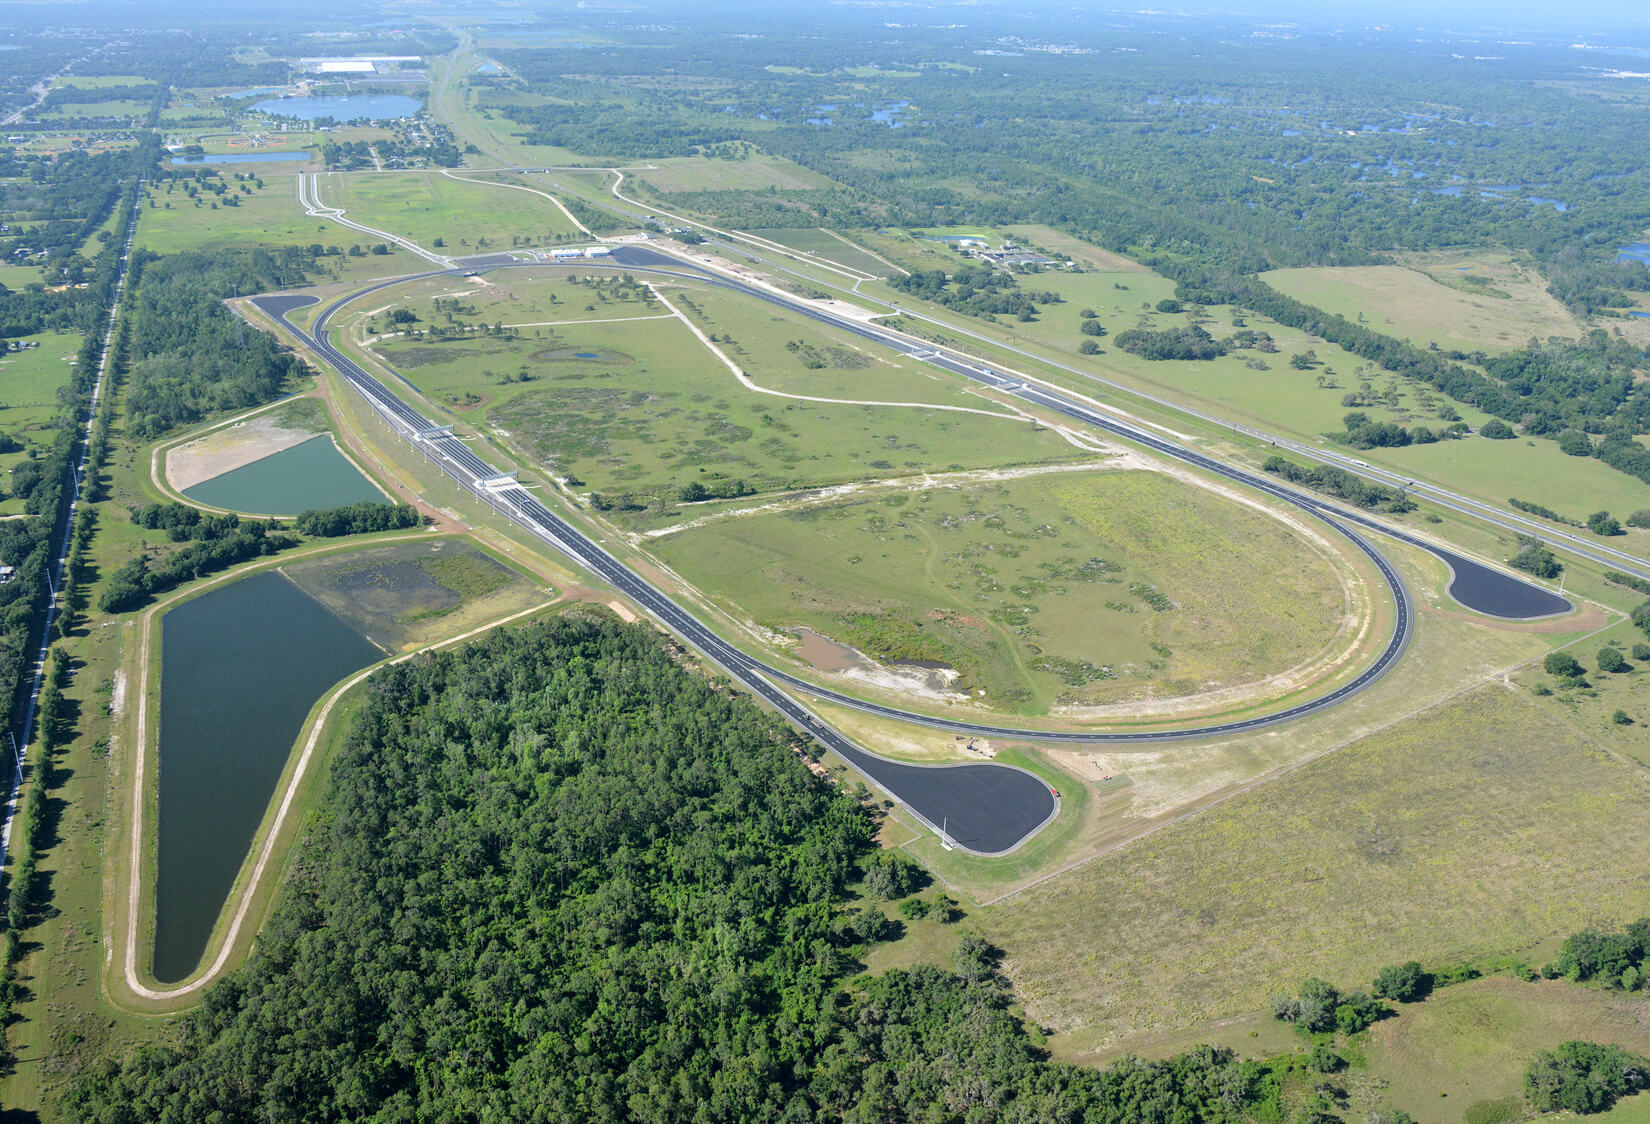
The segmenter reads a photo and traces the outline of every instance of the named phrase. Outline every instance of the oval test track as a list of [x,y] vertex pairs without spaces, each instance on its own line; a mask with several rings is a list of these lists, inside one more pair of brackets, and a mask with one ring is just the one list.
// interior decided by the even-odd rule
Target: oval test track
[[[1483,603],[1462,602],[1493,615],[1522,619],[1567,611],[1570,602],[1361,515],[1340,509],[1106,415],[1050,387],[1007,376],[930,345],[710,272],[651,249],[626,245],[602,259],[521,263],[502,255],[471,259],[457,267],[383,280],[337,298],[321,311],[308,333],[290,322],[287,315],[318,300],[308,295],[259,296],[252,302],[336,369],[399,433],[472,494],[621,592],[815,740],[835,751],[949,842],[978,855],[1000,855],[1016,849],[1056,816],[1060,800],[1042,779],[1023,769],[998,763],[922,765],[894,761],[864,750],[815,716],[774,683],[872,715],[978,736],[1070,743],[1160,742],[1237,733],[1278,725],[1334,706],[1367,688],[1393,667],[1408,645],[1413,617],[1409,595],[1392,564],[1350,524],[1385,533],[1441,557],[1457,576],[1452,594],[1468,574],[1474,583],[1465,592]],[[1376,567],[1393,595],[1396,613],[1392,635],[1377,659],[1357,677],[1324,695],[1271,714],[1190,728],[1136,732],[1071,732],[958,721],[869,702],[801,679],[745,654],[475,453],[454,433],[413,408],[329,342],[327,324],[341,308],[370,293],[423,278],[509,268],[544,268],[562,264],[618,267],[713,285],[766,301],[1264,493],[1310,513],[1349,539]]]

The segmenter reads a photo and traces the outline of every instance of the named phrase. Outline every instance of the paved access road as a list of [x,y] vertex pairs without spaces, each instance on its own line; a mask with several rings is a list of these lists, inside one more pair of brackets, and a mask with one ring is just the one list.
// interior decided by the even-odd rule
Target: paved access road
[[[410,442],[478,498],[615,587],[821,744],[835,751],[948,840],[972,852],[989,855],[1011,852],[1054,817],[1060,802],[1044,781],[1024,770],[995,763],[925,766],[891,761],[864,750],[821,721],[774,684],[782,683],[813,696],[872,714],[973,735],[1077,743],[1165,741],[1241,732],[1280,724],[1334,705],[1373,684],[1401,658],[1412,629],[1412,607],[1402,580],[1383,555],[1349,524],[1387,532],[1446,558],[1458,576],[1472,574],[1469,593],[1516,616],[1537,616],[1568,609],[1569,602],[1354,513],[1343,511],[1101,413],[1053,389],[994,372],[966,358],[704,270],[645,247],[625,245],[600,262],[577,262],[675,276],[739,291],[893,349],[1281,499],[1323,519],[1365,553],[1388,584],[1397,607],[1393,633],[1380,657],[1355,679],[1318,698],[1273,714],[1181,730],[1136,732],[1072,732],[955,721],[864,701],[820,686],[760,662],[728,643],[684,608],[541,503],[532,493],[477,456],[461,439],[408,404],[329,342],[326,325],[342,307],[370,293],[415,279],[404,277],[379,282],[331,302],[307,333],[286,319],[291,312],[315,303],[315,297],[283,295],[255,298],[255,303],[331,364]],[[501,262],[496,254],[417,277],[499,268],[544,267],[546,263]]]

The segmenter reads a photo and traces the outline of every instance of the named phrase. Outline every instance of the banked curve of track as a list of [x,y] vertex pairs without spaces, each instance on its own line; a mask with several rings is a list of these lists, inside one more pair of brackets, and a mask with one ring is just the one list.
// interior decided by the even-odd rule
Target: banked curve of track
[[423,278],[509,268],[543,268],[552,263],[486,259],[378,282],[332,300],[308,332],[289,321],[288,314],[317,302],[312,295],[259,296],[252,302],[323,358],[390,423],[467,491],[617,589],[778,712],[849,762],[953,845],[980,855],[1004,855],[1021,845],[1056,816],[1060,799],[1042,779],[1023,769],[998,763],[920,765],[890,760],[865,750],[815,716],[776,684],[861,712],[964,734],[1077,744],[1171,741],[1232,734],[1275,726],[1327,709],[1366,689],[1393,668],[1407,647],[1414,617],[1409,594],[1391,562],[1353,526],[1382,532],[1444,558],[1459,585],[1463,573],[1488,575],[1491,584],[1520,588],[1499,592],[1516,611],[1493,614],[1527,618],[1567,611],[1569,602],[1361,515],[1340,509],[1096,411],[1049,387],[1004,376],[959,356],[708,271],[643,247],[621,247],[602,264],[730,289],[801,314],[1253,489],[1308,512],[1347,538],[1374,564],[1395,601],[1393,633],[1379,656],[1355,678],[1318,697],[1273,712],[1224,722],[1164,730],[1061,731],[956,720],[875,703],[824,687],[758,660],[736,647],[472,451],[463,440],[401,399],[377,378],[331,344],[327,324],[340,309],[373,292]]

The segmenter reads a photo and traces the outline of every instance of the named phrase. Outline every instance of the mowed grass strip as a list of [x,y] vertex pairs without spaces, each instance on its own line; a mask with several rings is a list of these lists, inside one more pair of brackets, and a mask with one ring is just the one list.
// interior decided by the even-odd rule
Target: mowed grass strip
[[1269,784],[983,912],[987,933],[1008,950],[1008,969],[1032,1018],[1058,1031],[1057,1049],[1068,1056],[1261,1008],[1270,995],[1315,974],[1347,986],[1362,986],[1383,964],[1413,958],[1432,964],[1516,951],[1594,923],[1617,924],[1645,913],[1650,899],[1650,781],[1639,767],[1607,751],[1563,715],[1560,707],[1496,683],[1478,689]]
[[1185,695],[1276,675],[1323,652],[1335,640],[1347,607],[1334,562],[1285,524],[1197,486],[1146,470],[1047,475],[872,495],[697,527],[657,541],[655,549],[677,572],[736,613],[773,630],[805,626],[886,659],[934,659],[957,667],[988,704],[1026,713],[1136,699]]

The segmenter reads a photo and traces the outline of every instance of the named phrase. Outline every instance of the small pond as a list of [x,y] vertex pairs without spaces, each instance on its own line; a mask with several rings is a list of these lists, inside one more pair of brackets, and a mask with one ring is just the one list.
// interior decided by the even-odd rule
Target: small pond
[[329,435],[321,434],[299,444],[192,486],[183,492],[187,498],[203,504],[241,512],[291,516],[310,509],[321,510],[364,501],[387,502],[385,496],[339,450]]
[[268,114],[299,118],[307,122],[328,117],[342,122],[359,119],[384,120],[405,118],[415,115],[421,107],[421,100],[403,95],[370,94],[372,95],[267,99],[250,105],[252,110]]
[[172,608],[163,620],[157,804],[156,916],[153,973],[163,983],[182,979],[195,970],[304,722],[315,701],[336,682],[383,657],[382,651],[282,575],[272,570],[234,583]]

